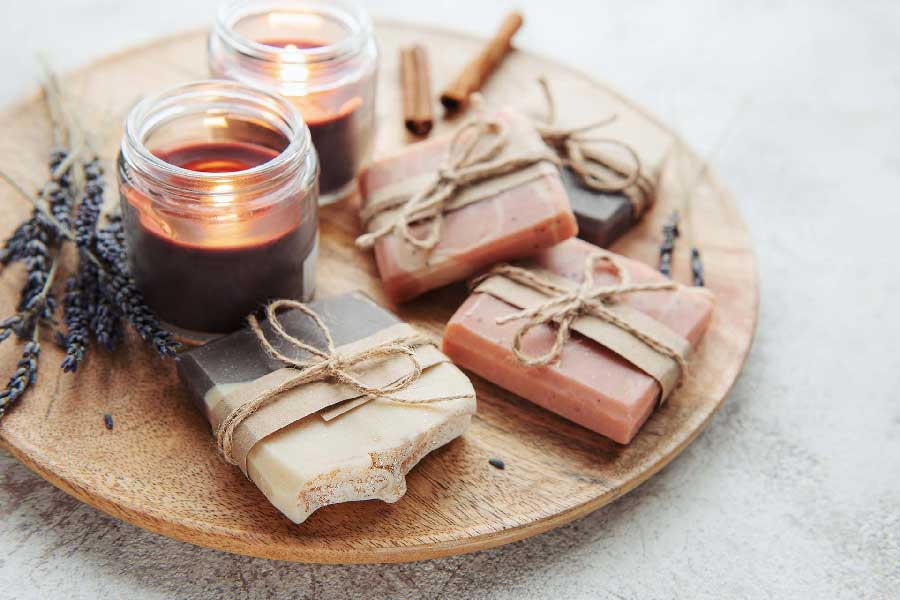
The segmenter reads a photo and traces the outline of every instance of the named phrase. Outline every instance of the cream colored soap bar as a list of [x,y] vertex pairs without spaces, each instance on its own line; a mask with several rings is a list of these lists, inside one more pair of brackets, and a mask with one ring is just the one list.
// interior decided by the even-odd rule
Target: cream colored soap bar
[[[396,395],[408,398],[461,395],[465,398],[421,405],[402,404],[383,400],[372,400],[330,420],[323,418],[328,409],[306,417],[257,442],[247,455],[247,474],[274,506],[296,523],[301,523],[317,509],[330,504],[373,499],[396,502],[406,491],[406,474],[428,453],[456,438],[468,428],[475,409],[474,391],[467,377],[438,351],[434,350],[420,380]],[[179,371],[182,379],[198,399],[205,414],[226,394],[282,366],[263,352],[250,332],[242,331],[185,353],[180,360]],[[363,338],[398,322],[397,318],[361,294],[348,294],[319,301],[312,304],[330,330],[338,346]],[[281,319],[287,329],[300,338],[321,347],[320,335],[301,314],[287,313]],[[280,401],[289,401],[290,391]]]

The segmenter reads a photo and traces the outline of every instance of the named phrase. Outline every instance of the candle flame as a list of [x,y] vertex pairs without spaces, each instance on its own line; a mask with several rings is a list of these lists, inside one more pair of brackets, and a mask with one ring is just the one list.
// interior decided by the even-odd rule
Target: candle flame
[[278,78],[285,81],[298,82],[304,82],[309,79],[310,71],[309,67],[303,64],[286,63],[282,63],[279,68],[280,74]]
[[285,81],[300,82],[304,82],[308,80],[310,75],[310,68],[305,64],[303,64],[303,54],[295,44],[288,44],[283,47],[283,51],[282,55],[285,60],[279,64],[279,78]]
[[[274,30],[281,30],[292,37],[306,39],[317,39],[317,32],[325,27],[326,21],[322,16],[313,13],[296,11],[273,11],[267,15],[268,25]],[[297,44],[287,43],[282,48],[280,55],[283,59],[278,68],[278,78],[284,81],[293,82],[307,82],[311,77],[310,67],[305,64],[305,55]]]

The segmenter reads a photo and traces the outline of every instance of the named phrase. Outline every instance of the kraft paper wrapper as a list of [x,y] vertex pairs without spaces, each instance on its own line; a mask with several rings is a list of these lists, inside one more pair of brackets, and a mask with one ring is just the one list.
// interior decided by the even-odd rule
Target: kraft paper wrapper
[[[661,387],[660,403],[664,402],[676,386],[681,375],[678,363],[671,358],[657,352],[630,333],[595,316],[585,315],[574,320],[571,329],[607,348],[655,379]],[[637,330],[662,342],[686,357],[691,349],[688,342],[665,325],[632,307],[616,302],[606,307]],[[550,297],[530,287],[517,283],[498,274],[486,279],[475,288],[475,292],[489,294],[520,309],[527,309],[545,303]],[[572,290],[577,288],[577,283],[541,269],[533,268],[533,272],[561,287]]]
[[[236,428],[233,443],[233,457],[243,472],[247,474],[247,457],[254,446],[268,436],[295,422],[320,411],[323,418],[330,420],[372,399],[345,385],[324,381],[309,383],[287,391],[274,401],[259,409]],[[301,374],[299,369],[285,367],[271,372],[230,392],[209,408],[208,412],[213,431],[217,430],[222,420],[248,400]],[[354,376],[367,386],[378,387],[390,384],[400,379],[412,370],[412,364],[406,356],[364,362],[353,369]],[[440,381],[426,382],[426,369],[450,360],[433,345],[429,344],[413,348],[423,370],[423,375],[416,383],[396,394],[400,397],[433,397],[447,394]],[[369,336],[337,348],[337,353],[354,353],[399,338],[414,335],[417,331],[407,323],[398,323]]]

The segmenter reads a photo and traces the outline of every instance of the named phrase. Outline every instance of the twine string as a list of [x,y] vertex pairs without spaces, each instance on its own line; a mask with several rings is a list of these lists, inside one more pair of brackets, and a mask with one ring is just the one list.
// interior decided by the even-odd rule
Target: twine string
[[[302,360],[289,356],[278,349],[267,336],[256,317],[252,315],[248,316],[249,325],[265,352],[285,366],[298,370],[299,375],[244,402],[224,418],[218,426],[216,434],[217,445],[228,463],[237,464],[233,457],[235,430],[250,416],[285,392],[309,383],[330,381],[346,385],[361,395],[407,404],[422,404],[446,401],[470,397],[466,395],[447,395],[421,399],[402,398],[394,395],[419,380],[423,372],[423,367],[415,352],[416,347],[432,343],[427,337],[419,333],[386,341],[355,352],[342,353],[337,350],[331,333],[318,314],[306,305],[295,300],[281,299],[269,303],[265,309],[267,319],[274,333],[291,347],[305,351],[312,356]],[[388,359],[398,357],[406,358],[413,368],[397,380],[381,386],[366,385],[354,373],[354,368],[367,361]],[[299,339],[287,332],[278,316],[278,310],[284,308],[295,309],[303,314],[313,322],[325,339],[325,349],[318,348]]]
[[[674,360],[680,368],[679,385],[687,370],[687,362],[682,353],[660,340],[644,332],[616,314],[610,307],[622,295],[640,292],[670,291],[676,289],[676,284],[670,281],[664,282],[634,283],[627,270],[617,256],[605,250],[598,250],[588,255],[584,262],[581,283],[574,289],[564,287],[537,273],[520,267],[506,264],[497,266],[480,279],[498,275],[535,290],[549,298],[546,302],[497,318],[496,323],[501,325],[513,321],[524,320],[523,324],[516,332],[512,348],[517,359],[527,366],[546,366],[559,360],[563,347],[570,337],[573,323],[581,316],[588,315],[598,318],[630,334],[658,353]],[[523,349],[524,337],[535,328],[554,323],[558,325],[554,342],[550,350],[539,356],[528,355]],[[595,270],[602,263],[608,263],[617,282],[611,285],[596,286]]]
[[[483,181],[509,174],[529,167],[543,161],[557,162],[556,157],[546,151],[535,151],[504,157],[500,154],[507,148],[509,141],[508,125],[498,120],[477,116],[460,127],[453,136],[446,159],[438,169],[432,182],[403,202],[395,219],[368,233],[359,236],[356,241],[358,247],[368,249],[383,236],[395,232],[405,241],[415,247],[425,250],[432,250],[441,239],[444,214],[450,210],[449,203],[463,189]],[[367,221],[386,211],[396,208],[397,204],[387,203],[368,215]],[[417,223],[427,226],[425,237],[417,237],[412,230],[412,225]]]
[[[635,185],[641,187],[642,183],[643,166],[639,154],[630,144],[617,138],[589,135],[590,133],[607,126],[618,119],[618,115],[614,114],[600,120],[578,127],[564,128],[556,125],[557,109],[555,97],[546,78],[540,77],[539,82],[547,104],[547,113],[546,124],[538,127],[543,140],[558,154],[563,165],[571,169],[588,188],[605,193],[620,193]],[[619,148],[628,158],[626,162],[619,161],[612,155],[599,149],[598,144]],[[634,208],[635,216],[639,216],[646,207],[646,202],[640,202],[627,195]]]

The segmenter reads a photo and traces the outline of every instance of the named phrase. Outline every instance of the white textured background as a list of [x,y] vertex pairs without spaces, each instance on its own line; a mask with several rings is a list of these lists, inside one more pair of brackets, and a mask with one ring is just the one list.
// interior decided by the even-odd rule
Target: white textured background
[[[528,24],[517,39],[521,46],[553,56],[603,78],[674,124],[702,153],[714,143],[737,111],[740,117],[716,165],[741,206],[756,243],[761,279],[761,314],[757,339],[742,379],[706,432],[661,474],[616,503],[569,526],[498,550],[412,565],[376,566],[305,566],[233,556],[172,541],[111,519],[56,490],[0,452],[0,598],[416,598],[900,598],[900,253],[900,2],[735,0],[727,1],[519,0]],[[215,1],[0,0],[0,105],[33,89],[37,72],[33,54],[41,50],[60,68],[76,67],[98,56],[172,32],[208,24]],[[485,0],[405,1],[369,1],[373,12],[486,35],[512,3]]]

